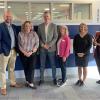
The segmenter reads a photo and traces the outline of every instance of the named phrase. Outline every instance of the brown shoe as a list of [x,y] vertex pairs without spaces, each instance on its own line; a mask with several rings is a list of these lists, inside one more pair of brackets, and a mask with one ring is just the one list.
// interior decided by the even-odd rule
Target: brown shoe
[[6,89],[1,89],[1,95],[6,95],[7,94]]
[[18,84],[17,83],[13,85],[11,83],[10,87],[12,87],[19,88],[23,86],[24,85]]

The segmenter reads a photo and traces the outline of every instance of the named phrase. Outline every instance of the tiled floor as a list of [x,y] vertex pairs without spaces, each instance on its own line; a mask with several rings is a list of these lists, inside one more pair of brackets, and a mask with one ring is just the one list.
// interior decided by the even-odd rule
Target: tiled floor
[[[45,82],[42,86],[38,86],[37,89],[38,90],[33,90],[29,88],[24,87],[20,88],[10,88],[9,85],[7,85],[7,96],[4,96],[0,95],[0,100],[100,100],[100,85],[96,84],[96,79],[90,79],[88,78],[85,84],[85,86],[81,87],[75,86],[74,83],[76,82],[76,78],[72,76],[68,76],[68,79],[66,83],[66,86],[61,87],[57,87],[52,84],[52,80],[51,82],[50,80]],[[22,82],[24,82],[24,79],[17,79],[17,81]],[[8,84],[10,83],[6,83]]]

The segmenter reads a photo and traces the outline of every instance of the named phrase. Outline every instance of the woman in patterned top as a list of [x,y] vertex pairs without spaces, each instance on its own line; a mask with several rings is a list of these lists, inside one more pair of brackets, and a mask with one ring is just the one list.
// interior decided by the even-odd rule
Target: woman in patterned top
[[34,76],[34,72],[36,59],[36,52],[39,46],[39,39],[37,34],[35,34],[37,33],[33,31],[32,24],[30,21],[25,21],[23,25],[22,24],[22,29],[18,36],[18,41],[20,52],[20,58],[22,62],[24,69],[25,76],[26,82],[26,86],[30,87],[31,88],[36,89],[36,85],[35,87],[33,80]]

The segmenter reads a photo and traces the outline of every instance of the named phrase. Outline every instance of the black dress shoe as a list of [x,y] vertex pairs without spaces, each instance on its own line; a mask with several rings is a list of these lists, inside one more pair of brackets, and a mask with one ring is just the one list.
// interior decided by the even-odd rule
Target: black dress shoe
[[45,82],[41,80],[39,82],[39,86]]
[[55,78],[53,81],[54,85],[57,85],[57,80]]
[[99,80],[97,81],[95,82],[99,84],[100,84],[100,80]]

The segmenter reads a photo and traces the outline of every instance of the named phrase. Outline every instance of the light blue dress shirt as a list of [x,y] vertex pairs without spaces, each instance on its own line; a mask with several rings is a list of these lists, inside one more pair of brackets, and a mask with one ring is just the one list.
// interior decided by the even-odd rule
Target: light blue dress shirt
[[9,24],[7,24],[8,29],[11,39],[11,49],[15,47],[15,37],[13,29],[11,25]]

